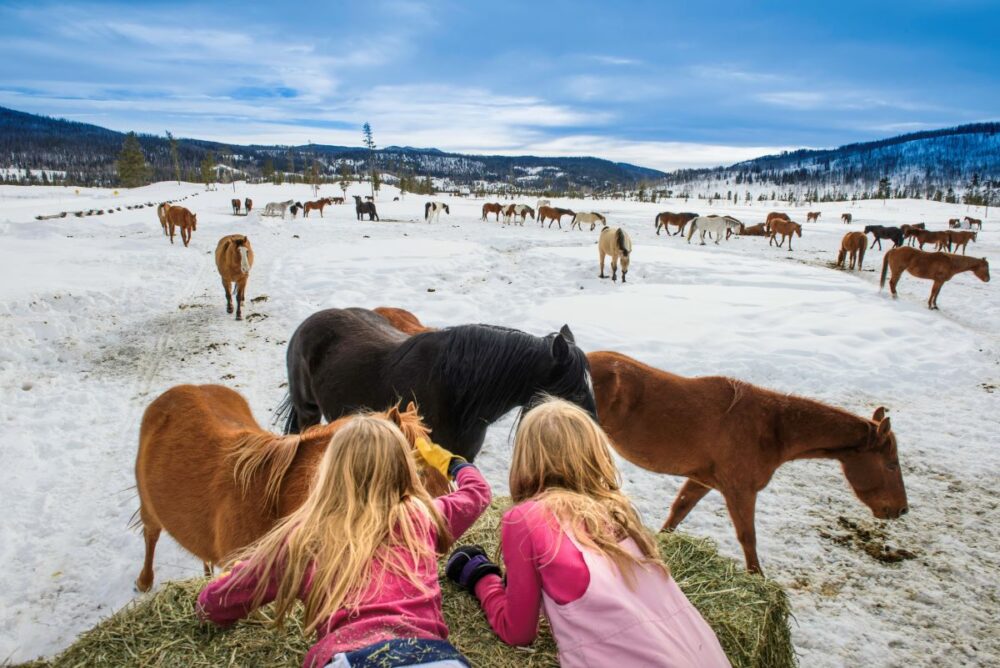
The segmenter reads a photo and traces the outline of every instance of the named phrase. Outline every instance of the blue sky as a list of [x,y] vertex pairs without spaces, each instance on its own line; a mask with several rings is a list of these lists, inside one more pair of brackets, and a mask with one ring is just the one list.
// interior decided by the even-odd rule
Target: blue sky
[[30,2],[0,2],[0,105],[128,130],[212,139],[234,143],[318,143],[359,145],[361,122],[371,121],[378,145],[410,145],[473,153],[591,155],[664,169],[726,163],[785,148],[827,146],[1000,117],[1000,1],[835,2],[570,2],[373,0],[366,2],[213,3],[199,2],[56,3],[34,0]]

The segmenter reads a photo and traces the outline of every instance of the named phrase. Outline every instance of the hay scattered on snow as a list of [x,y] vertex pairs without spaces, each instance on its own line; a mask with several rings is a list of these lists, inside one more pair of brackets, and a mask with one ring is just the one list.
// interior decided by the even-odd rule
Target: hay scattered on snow
[[[32,668],[92,666],[209,667],[232,665],[299,667],[310,643],[304,638],[297,618],[280,631],[267,626],[268,607],[227,631],[198,623],[193,613],[194,601],[206,580],[194,579],[164,584],[153,596],[138,599],[78,638],[72,646],[54,659],[23,664]],[[786,594],[776,583],[744,572],[742,565],[719,556],[711,541],[677,533],[660,535],[661,550],[678,584],[716,632],[734,668],[783,668],[797,665],[788,630],[790,611]],[[509,647],[495,638],[475,600],[449,582],[442,583],[445,617],[451,630],[451,641],[477,666],[492,668],[538,668],[558,665],[555,645],[543,622],[543,633],[530,649]],[[510,499],[498,499],[460,542],[482,544],[491,555],[496,550],[501,514]]]

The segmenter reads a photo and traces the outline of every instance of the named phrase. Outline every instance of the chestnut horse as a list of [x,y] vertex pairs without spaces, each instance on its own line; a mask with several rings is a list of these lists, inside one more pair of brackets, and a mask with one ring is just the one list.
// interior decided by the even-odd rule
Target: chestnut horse
[[915,239],[922,251],[925,244],[935,244],[935,250],[939,251],[947,248],[950,252],[950,237],[948,231],[930,231],[923,229],[913,229],[910,233]]
[[771,230],[771,225],[773,222],[778,220],[791,221],[790,217],[786,214],[782,212],[770,212],[767,216],[765,222],[765,228],[770,234]]
[[[685,227],[689,221],[698,217],[698,214],[687,212],[678,213],[666,212],[660,212],[654,220],[657,235],[660,234],[661,227],[671,236],[682,235]],[[672,225],[678,228],[677,232],[671,233],[669,228]]]
[[745,228],[741,234],[741,236],[769,236],[769,233],[766,228],[766,223],[759,223]]
[[973,218],[969,216],[965,216],[964,219],[969,225],[970,230],[974,226],[981,230],[982,228],[982,223],[981,219]]
[[843,223],[847,224],[851,223],[853,219],[852,214],[848,213],[844,213],[841,215],[841,219]]
[[167,212],[170,208],[171,204],[164,202],[157,207],[157,213],[164,235],[165,236],[169,236],[168,227]]
[[484,203],[482,209],[482,216],[481,220],[486,221],[488,220],[488,214],[493,213],[496,217],[496,222],[499,222],[501,212],[503,211],[503,205],[499,203]]
[[[334,433],[351,419],[350,415],[328,424],[313,427],[298,435],[279,436],[260,428],[243,396],[220,385],[180,385],[167,390],[150,404],[143,415],[135,470],[140,505],[136,524],[142,526],[146,549],[143,568],[135,584],[138,591],[148,591],[153,583],[153,554],[161,531],[165,529],[182,547],[203,561],[208,575],[212,565],[222,564],[235,552],[258,539],[305,500],[317,466]],[[418,438],[428,438],[428,432],[412,403],[403,411],[393,408],[379,415],[398,425],[412,446]],[[427,490],[436,496],[448,492],[448,481],[435,469],[420,467]]]
[[549,229],[554,221],[557,223],[560,230],[561,228],[561,218],[567,215],[575,217],[576,215],[574,211],[568,209],[548,206],[543,206],[537,210],[537,215],[542,227],[547,219],[549,219]]
[[[792,237],[797,234],[801,238],[801,233],[802,229],[801,224],[786,220],[777,219],[772,221],[770,225],[771,233],[769,241],[769,246],[774,244],[780,248],[787,237],[789,245],[787,250],[792,252]],[[776,242],[776,238],[779,233],[782,237],[781,242]]]
[[959,273],[970,271],[983,282],[989,282],[990,278],[987,258],[974,258],[941,252],[927,252],[907,247],[902,247],[889,250],[884,257],[880,283],[880,287],[884,288],[889,269],[892,273],[889,284],[893,298],[898,297],[896,287],[905,270],[916,277],[932,280],[933,285],[928,302],[928,309],[938,310],[937,298],[943,284]]
[[431,328],[425,327],[413,313],[404,309],[391,307],[378,307],[372,310],[385,318],[394,328],[406,334],[411,335],[434,330]]
[[976,242],[977,238],[977,231],[965,230],[949,230],[948,233],[952,249],[957,253],[958,248],[962,248],[962,254],[965,255],[968,242],[971,241]]
[[620,455],[631,462],[649,471],[686,477],[662,530],[671,532],[709,491],[715,489],[723,495],[750,572],[761,572],[756,546],[754,515],[757,494],[766,487],[777,468],[787,461],[810,458],[831,458],[840,461],[846,477],[858,498],[880,519],[894,519],[907,512],[908,504],[898,460],[896,441],[884,408],[878,408],[870,420],[813,400],[768,390],[726,377],[687,378],[659,370],[615,352],[596,352],[588,354],[600,421]]
[[907,245],[913,246],[916,242],[916,237],[913,230],[921,229],[925,229],[926,227],[925,223],[919,223],[915,224],[903,224],[899,227],[903,233],[904,241]]
[[822,212],[808,212],[806,218],[807,222],[817,222]]
[[178,205],[171,205],[166,211],[166,217],[169,229],[169,235],[170,241],[173,245],[175,229],[179,227],[181,240],[186,248],[191,240],[192,231],[196,231],[196,226],[197,220],[196,215],[186,208]]
[[233,313],[233,296],[231,292],[231,285],[236,299],[236,320],[242,320],[241,307],[245,300],[245,291],[248,278],[254,259],[254,253],[248,238],[238,233],[221,238],[215,252],[215,259],[225,292],[227,304],[227,313]]
[[249,197],[244,199],[244,207],[245,215],[249,215],[252,209],[253,205],[253,201]]
[[233,211],[233,215],[239,215],[241,208],[241,202],[238,198],[234,198],[231,200],[231,204]]
[[841,245],[836,266],[843,267],[848,253],[850,254],[850,270],[854,270],[856,263],[858,271],[861,271],[863,259],[867,248],[867,237],[865,233],[854,231],[844,235]]
[[304,218],[308,217],[309,212],[313,210],[318,210],[323,218],[323,210],[326,205],[332,204],[332,200],[329,198],[322,198],[314,201],[308,201],[303,204],[303,216]]

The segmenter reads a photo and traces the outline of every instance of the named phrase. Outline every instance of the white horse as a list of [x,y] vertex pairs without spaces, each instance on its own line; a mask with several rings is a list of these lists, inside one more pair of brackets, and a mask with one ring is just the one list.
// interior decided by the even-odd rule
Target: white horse
[[267,204],[262,215],[265,216],[278,216],[280,215],[283,220],[285,218],[285,214],[288,208],[294,204],[294,200],[289,200],[282,202],[272,202]]
[[687,240],[689,244],[693,236],[696,231],[700,232],[701,245],[705,245],[705,239],[706,233],[712,233],[715,237],[715,244],[718,244],[724,234],[728,237],[730,232],[738,233],[742,231],[743,225],[740,221],[730,216],[720,216],[713,215],[709,216],[700,216],[692,220],[689,225]]
[[438,221],[441,211],[450,215],[450,210],[448,204],[438,201],[428,202],[425,205],[425,221],[432,223]]
[[529,215],[534,221],[535,217],[535,212],[530,206],[523,204],[510,204],[504,210],[504,224],[518,223],[523,227],[525,218]]
[[600,222],[605,228],[607,225],[606,219],[602,214],[595,212],[582,212],[576,214],[571,222],[570,229],[576,226],[582,231],[582,223],[590,223],[590,231],[594,230],[597,222]]
[[539,199],[536,204],[535,210],[538,211],[544,206],[551,206],[551,203],[549,199]]

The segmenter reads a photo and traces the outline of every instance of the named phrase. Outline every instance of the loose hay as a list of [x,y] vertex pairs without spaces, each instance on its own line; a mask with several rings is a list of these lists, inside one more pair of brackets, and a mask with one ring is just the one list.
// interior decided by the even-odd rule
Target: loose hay
[[[205,583],[204,578],[167,583],[153,595],[135,601],[78,638],[74,644],[56,658],[23,664],[34,668],[92,666],[194,667],[237,666],[300,666],[310,643],[303,637],[298,616],[281,631],[267,626],[269,607],[227,631],[198,623],[193,613],[196,596]],[[740,564],[719,556],[712,541],[674,533],[659,536],[662,553],[681,589],[714,629],[734,668],[784,668],[797,665],[789,630],[790,609],[786,594],[775,582],[747,574]],[[556,647],[544,622],[542,634],[530,649],[507,647],[492,633],[475,599],[450,583],[442,581],[444,615],[451,630],[451,641],[477,666],[492,668],[535,668],[558,666]],[[490,553],[496,552],[501,514],[510,499],[498,499],[460,542],[479,543]]]

